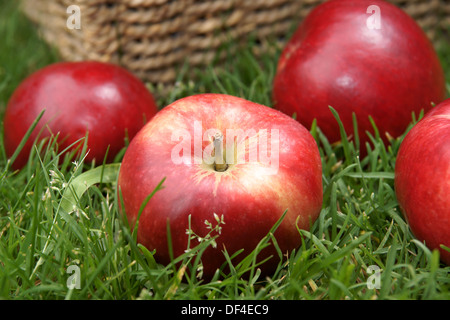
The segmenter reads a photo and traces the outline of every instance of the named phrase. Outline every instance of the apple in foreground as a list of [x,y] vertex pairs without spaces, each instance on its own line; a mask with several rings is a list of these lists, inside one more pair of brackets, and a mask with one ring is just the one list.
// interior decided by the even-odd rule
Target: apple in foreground
[[113,64],[89,61],[79,62],[60,62],[45,67],[28,76],[14,91],[8,103],[4,119],[4,138],[7,155],[11,157],[29,128],[41,112],[45,109],[44,114],[16,160],[13,167],[20,168],[26,164],[32,146],[36,139],[42,139],[59,134],[58,140],[61,151],[88,134],[88,153],[86,157],[87,162],[95,161],[103,162],[109,145],[107,161],[111,161],[114,157],[125,145],[126,136],[130,139],[156,114],[158,110],[152,95],[143,83],[128,71],[121,67]]
[[[216,240],[217,247],[211,246],[202,253],[203,278],[210,278],[226,261],[222,251],[226,250],[230,256],[240,249],[245,249],[232,263],[248,255],[269,232],[287,209],[286,215],[275,233],[276,241],[283,254],[301,245],[301,237],[297,228],[308,229],[320,213],[322,202],[322,180],[321,161],[317,145],[309,131],[293,119],[274,109],[233,96],[220,94],[198,94],[181,99],[162,109],[136,136],[130,144],[124,156],[118,179],[118,188],[123,207],[131,227],[134,228],[141,206],[146,198],[165,177],[163,188],[155,193],[146,205],[138,220],[137,240],[151,250],[156,250],[155,257],[162,265],[171,262],[168,246],[167,224],[169,225],[174,258],[184,253],[188,246],[187,229],[204,238],[211,231],[205,221],[215,225],[217,216],[221,221],[221,231]],[[273,256],[261,266],[262,274],[273,272],[279,261],[275,247],[271,245],[258,254],[258,260]]]
[[399,149],[395,170],[395,189],[399,204],[412,232],[419,240],[424,242],[431,249],[439,249],[442,262],[450,266],[450,252],[441,248],[441,244],[450,248],[450,99],[447,99],[434,108],[408,132]]
[[317,6],[303,21],[285,47],[280,57],[273,85],[273,97],[275,108],[291,116],[295,113],[296,119],[309,129],[313,121],[317,118],[317,124],[331,142],[335,142],[341,139],[338,123],[329,109],[329,105],[336,109],[349,136],[354,136],[352,114],[356,114],[362,154],[366,152],[365,144],[370,141],[365,131],[375,134],[369,116],[373,119],[380,133],[381,138],[387,143],[386,133],[395,138],[403,134],[412,119],[412,111],[418,115],[421,110],[429,110],[433,103],[437,104],[445,99],[445,84],[443,70],[437,55],[430,41],[416,22],[399,8],[389,3],[379,0],[362,1],[346,0],[331,0]]

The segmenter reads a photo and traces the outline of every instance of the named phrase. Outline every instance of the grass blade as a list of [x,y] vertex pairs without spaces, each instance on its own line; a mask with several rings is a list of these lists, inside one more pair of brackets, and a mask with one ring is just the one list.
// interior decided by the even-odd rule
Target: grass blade
[[16,149],[13,154],[7,162],[5,171],[9,170],[8,169],[15,161],[25,145],[29,139],[32,133],[43,116],[45,112],[45,108],[33,122],[31,126],[29,128],[24,136]]
[[60,204],[60,209],[66,213],[72,212],[78,205],[79,200],[84,193],[93,185],[99,183],[111,183],[116,182],[120,168],[120,164],[108,164],[85,172],[76,177],[69,185],[66,189],[63,195],[62,200]]

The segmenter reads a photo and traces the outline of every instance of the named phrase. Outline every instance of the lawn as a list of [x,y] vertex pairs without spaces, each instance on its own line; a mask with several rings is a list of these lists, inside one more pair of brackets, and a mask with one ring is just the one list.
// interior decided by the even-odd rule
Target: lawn
[[[41,155],[34,154],[32,163],[18,173],[10,169],[2,142],[0,146],[0,299],[172,299],[254,299],[263,300],[320,299],[332,300],[339,299],[363,300],[376,299],[450,299],[450,268],[440,263],[438,253],[430,250],[414,238],[399,209],[393,186],[395,159],[402,137],[395,139],[386,148],[378,135],[373,136],[374,147],[364,159],[357,158],[354,146],[348,143],[330,144],[318,127],[311,130],[320,148],[323,168],[324,204],[319,218],[309,231],[299,231],[304,239],[302,246],[289,254],[271,277],[261,277],[251,255],[242,263],[233,265],[230,272],[207,282],[197,279],[195,271],[199,265],[196,257],[206,245],[211,245],[212,239],[193,249],[168,266],[158,264],[151,252],[138,244],[119,214],[115,185],[119,163],[97,167],[83,163],[82,157],[62,160],[55,143],[43,146]],[[167,95],[158,97],[158,105],[164,106],[181,97],[202,92],[227,93],[270,106],[271,84],[279,51],[256,58],[252,54],[250,45],[227,59],[222,66],[196,71],[196,81],[188,79],[182,68],[176,88]],[[38,38],[35,27],[17,10],[16,1],[1,1],[0,6],[0,114],[1,118],[8,100],[15,87],[31,72],[58,60],[58,53]],[[438,49],[448,79],[450,79],[450,43]],[[411,125],[421,116],[417,114]]]

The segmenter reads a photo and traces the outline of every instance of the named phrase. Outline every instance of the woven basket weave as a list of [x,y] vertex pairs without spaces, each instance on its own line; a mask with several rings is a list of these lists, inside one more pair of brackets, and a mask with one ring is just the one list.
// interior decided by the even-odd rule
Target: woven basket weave
[[[323,1],[319,0],[77,0],[22,0],[22,9],[30,19],[37,23],[44,38],[58,48],[63,59],[72,61],[83,60],[95,60],[118,63],[131,71],[143,80],[155,84],[170,84],[175,80],[178,68],[182,63],[187,62],[189,66],[200,66],[208,64],[215,58],[217,50],[223,43],[231,39],[238,43],[251,33],[256,38],[257,50],[265,50],[269,37],[282,42],[286,40],[286,34],[309,13],[312,8]],[[446,0],[389,0],[410,14],[425,31],[431,40],[437,43],[439,35],[447,36],[450,28],[450,3]],[[71,29],[67,27],[68,14],[67,7],[76,4],[81,10],[81,29]]]

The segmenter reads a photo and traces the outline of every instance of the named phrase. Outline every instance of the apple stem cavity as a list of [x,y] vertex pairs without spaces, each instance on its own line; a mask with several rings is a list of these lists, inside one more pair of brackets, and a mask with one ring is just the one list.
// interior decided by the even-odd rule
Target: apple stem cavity
[[214,164],[214,169],[219,172],[223,172],[223,171],[227,170],[228,166],[224,159],[223,150],[223,137],[222,133],[218,132],[214,135],[213,139],[214,147],[214,159],[215,157]]

